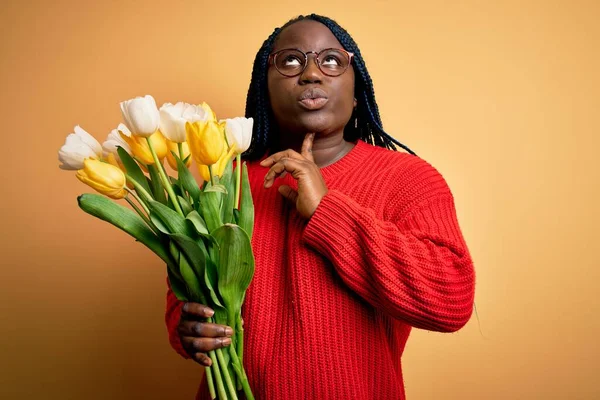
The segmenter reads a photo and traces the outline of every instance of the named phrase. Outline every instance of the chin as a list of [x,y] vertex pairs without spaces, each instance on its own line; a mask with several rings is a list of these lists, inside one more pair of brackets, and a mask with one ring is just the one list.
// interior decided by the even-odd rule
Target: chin
[[299,119],[299,123],[301,129],[306,133],[328,133],[331,131],[335,130],[335,121],[334,121],[326,115],[314,113],[313,115],[306,115]]

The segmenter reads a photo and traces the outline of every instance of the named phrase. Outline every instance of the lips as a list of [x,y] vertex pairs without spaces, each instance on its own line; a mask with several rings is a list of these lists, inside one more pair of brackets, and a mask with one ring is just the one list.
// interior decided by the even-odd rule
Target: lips
[[299,104],[304,108],[308,110],[317,110],[323,107],[328,102],[328,98],[327,93],[323,90],[319,88],[308,88],[302,92],[298,98]]

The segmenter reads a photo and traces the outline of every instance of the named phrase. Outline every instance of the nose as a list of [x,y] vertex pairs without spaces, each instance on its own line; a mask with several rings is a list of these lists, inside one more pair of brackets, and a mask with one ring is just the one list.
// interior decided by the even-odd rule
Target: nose
[[307,53],[307,63],[306,67],[299,77],[301,84],[316,83],[321,83],[322,81],[323,75],[317,64],[317,55],[314,53]]

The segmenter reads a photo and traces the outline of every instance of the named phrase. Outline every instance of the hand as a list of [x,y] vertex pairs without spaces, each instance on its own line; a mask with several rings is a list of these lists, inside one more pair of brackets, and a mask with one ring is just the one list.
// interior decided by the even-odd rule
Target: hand
[[231,345],[231,337],[233,334],[233,329],[227,326],[211,323],[201,322],[205,319],[210,317],[214,314],[213,310],[206,306],[198,303],[186,302],[183,307],[180,321],[177,329],[182,345],[190,357],[203,366],[209,366],[213,363],[207,353],[213,350]]
[[314,159],[312,153],[312,147],[315,134],[310,132],[305,137],[300,154],[295,151],[290,149],[273,154],[260,163],[261,166],[270,168],[264,179],[264,187],[267,188],[271,187],[278,176],[283,176],[289,172],[298,182],[298,190],[296,191],[287,185],[280,186],[278,190],[285,197],[295,204],[297,210],[302,217],[308,219],[313,215],[322,199],[327,194],[328,189],[318,166],[314,163]]

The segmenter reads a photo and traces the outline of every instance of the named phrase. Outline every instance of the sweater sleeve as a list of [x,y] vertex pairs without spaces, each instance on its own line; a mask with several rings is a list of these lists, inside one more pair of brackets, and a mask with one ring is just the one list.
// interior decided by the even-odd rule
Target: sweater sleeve
[[169,341],[174,350],[184,358],[189,359],[190,357],[184,349],[182,345],[177,331],[177,327],[181,316],[182,308],[184,303],[177,298],[171,289],[168,279],[167,280],[166,308],[165,317],[165,321],[168,333]]
[[[474,271],[472,261],[458,225],[453,197],[443,178],[436,172],[430,175],[431,182],[419,182],[415,191],[407,190],[405,185],[399,185],[387,199],[386,211],[377,215],[373,209],[362,206],[349,196],[333,189],[324,197],[305,228],[304,240],[332,263],[344,282],[355,292],[376,308],[417,328],[445,332],[457,331],[467,323],[472,313],[474,297]],[[410,197],[409,201],[397,202],[399,196]]]

